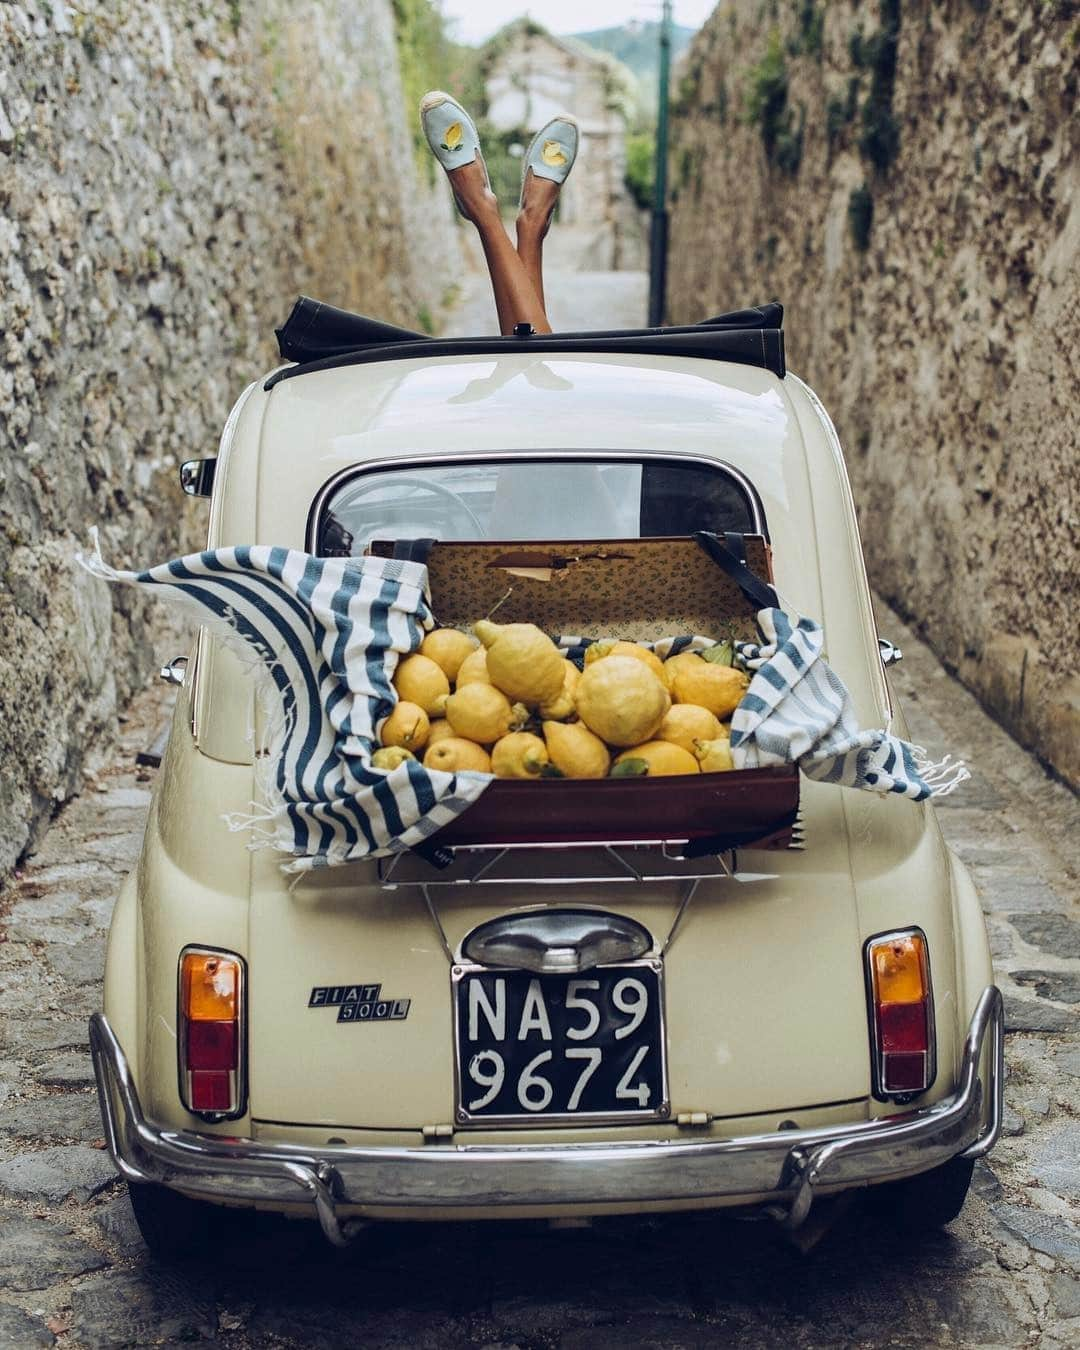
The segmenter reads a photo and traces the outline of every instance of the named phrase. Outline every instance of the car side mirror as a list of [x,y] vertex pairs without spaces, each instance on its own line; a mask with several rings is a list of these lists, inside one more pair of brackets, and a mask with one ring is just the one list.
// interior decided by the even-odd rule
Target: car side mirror
[[177,686],[183,686],[186,678],[186,669],[188,662],[188,656],[178,656],[162,667],[159,672],[159,677],[166,683]]
[[878,642],[880,654],[883,666],[887,668],[903,659],[903,652],[889,640],[879,637]]
[[186,461],[181,464],[179,472],[180,484],[186,495],[207,497],[211,495],[216,469],[216,457]]

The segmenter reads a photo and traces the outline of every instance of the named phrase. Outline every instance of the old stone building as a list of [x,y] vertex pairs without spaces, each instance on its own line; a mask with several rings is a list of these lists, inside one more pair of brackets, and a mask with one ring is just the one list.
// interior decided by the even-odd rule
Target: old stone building
[[518,19],[491,38],[481,55],[486,103],[485,130],[495,133],[500,143],[485,150],[491,160],[506,147],[519,156],[540,126],[560,112],[572,112],[579,124],[581,139],[578,162],[561,196],[559,220],[565,224],[596,228],[592,257],[595,268],[633,269],[643,265],[643,234],[636,207],[625,184],[627,127],[636,95],[634,76],[616,59],[573,39],[555,36],[530,19]]

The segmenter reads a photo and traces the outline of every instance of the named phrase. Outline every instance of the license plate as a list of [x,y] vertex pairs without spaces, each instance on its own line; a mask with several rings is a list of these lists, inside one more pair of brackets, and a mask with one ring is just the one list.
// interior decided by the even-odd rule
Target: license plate
[[661,964],[655,960],[596,968],[580,976],[536,975],[521,971],[461,966],[453,967],[456,1053],[456,1122],[462,1124],[539,1119],[546,1121],[653,1120],[668,1116]]

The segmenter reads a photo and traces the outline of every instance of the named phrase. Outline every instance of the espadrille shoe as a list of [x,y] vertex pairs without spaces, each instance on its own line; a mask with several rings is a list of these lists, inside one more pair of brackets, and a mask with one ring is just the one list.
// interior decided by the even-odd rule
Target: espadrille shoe
[[576,120],[568,114],[560,114],[549,122],[536,133],[527,150],[523,163],[519,209],[523,204],[525,187],[530,169],[535,176],[548,179],[561,185],[570,173],[576,159],[579,143],[579,132]]
[[475,125],[467,112],[446,91],[434,90],[424,95],[419,106],[421,126],[430,148],[442,167],[448,172],[468,164],[478,159],[483,167],[486,181],[487,173]]

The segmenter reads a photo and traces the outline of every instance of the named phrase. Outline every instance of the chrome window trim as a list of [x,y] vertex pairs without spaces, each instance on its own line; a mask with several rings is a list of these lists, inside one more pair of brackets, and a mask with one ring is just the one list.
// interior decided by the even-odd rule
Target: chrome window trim
[[324,483],[316,495],[309,512],[305,538],[307,551],[313,555],[317,553],[318,526],[329,498],[350,479],[371,473],[433,467],[514,461],[543,463],[563,460],[570,462],[608,462],[620,460],[636,463],[650,461],[698,465],[726,473],[742,490],[750,505],[754,533],[769,538],[763,507],[754,485],[743,472],[721,459],[695,454],[641,450],[571,450],[555,449],[524,452],[508,448],[501,451],[486,451],[473,454],[445,454],[441,452],[375,459],[341,469]]

